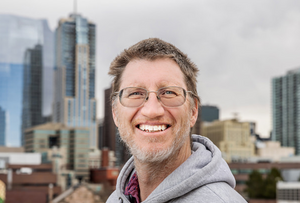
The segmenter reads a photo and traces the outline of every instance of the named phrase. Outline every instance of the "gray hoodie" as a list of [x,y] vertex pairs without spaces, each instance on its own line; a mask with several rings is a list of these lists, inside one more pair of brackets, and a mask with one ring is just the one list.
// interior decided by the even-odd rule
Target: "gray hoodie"
[[[192,153],[190,157],[167,177],[163,181],[147,198],[143,203],[195,203],[247,203],[234,189],[235,185],[235,180],[226,162],[222,158],[220,150],[207,138],[197,135],[192,135],[193,144],[192,147]],[[130,158],[121,171],[117,181],[116,191],[113,192],[107,201],[107,203],[131,203],[124,194],[125,187],[129,181],[131,176],[135,171],[133,158]]]

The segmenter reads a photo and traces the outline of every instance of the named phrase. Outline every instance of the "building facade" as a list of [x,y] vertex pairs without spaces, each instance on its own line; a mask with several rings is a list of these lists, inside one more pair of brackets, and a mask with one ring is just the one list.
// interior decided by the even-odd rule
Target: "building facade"
[[32,49],[28,49],[25,51],[23,73],[23,85],[22,120],[22,140],[24,133],[25,129],[38,125],[43,123],[42,106],[42,92],[43,80],[42,76],[43,72],[42,46],[39,44]]
[[218,146],[222,153],[224,159],[228,162],[241,160],[250,158],[254,156],[255,150],[255,144],[251,141],[250,132],[250,122],[240,122],[235,119],[231,119],[233,120],[216,121],[209,123],[204,123],[202,126],[202,135],[207,137],[212,140],[215,145]]
[[7,128],[7,118],[6,113],[0,106],[0,146],[5,146],[6,144]]
[[294,147],[297,155],[300,154],[300,68],[298,68],[287,72],[285,76],[278,77],[272,79],[272,115],[273,125],[272,140],[281,142],[281,146]]
[[43,116],[48,116],[52,113],[53,89],[53,68],[54,61],[53,54],[54,40],[53,42],[54,33],[50,30],[46,20],[39,20],[23,17],[11,15],[0,14],[0,96],[0,106],[2,110],[6,112],[6,123],[5,125],[7,141],[10,145],[17,146],[21,144],[22,124],[23,77],[24,67],[23,63],[26,50],[33,47],[38,44],[42,45],[43,71],[42,75],[44,83],[42,86],[43,91],[43,102],[42,106],[43,112]]
[[41,153],[48,152],[50,148],[56,147],[60,148],[64,147],[66,151],[66,169],[70,170],[74,170],[76,177],[88,177],[89,167],[89,135],[90,133],[88,128],[80,127],[68,127],[63,124],[57,123],[47,123],[27,129],[25,132],[25,152],[39,152]]
[[71,14],[69,18],[59,20],[59,25],[56,30],[55,69],[55,92],[53,108],[53,121],[57,123],[62,123],[68,126],[77,127],[88,127],[90,130],[89,141],[89,145],[93,147],[97,146],[98,141],[97,131],[96,110],[95,87],[95,54],[96,26],[92,23],[78,14]]

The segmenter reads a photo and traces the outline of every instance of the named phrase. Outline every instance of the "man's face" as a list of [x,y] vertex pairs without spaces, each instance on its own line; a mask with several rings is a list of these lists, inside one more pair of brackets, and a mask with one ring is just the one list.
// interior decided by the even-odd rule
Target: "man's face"
[[[194,124],[197,118],[197,105],[192,109],[190,105],[190,98],[187,93],[187,100],[183,105],[176,107],[164,107],[157,98],[155,93],[149,93],[149,98],[141,107],[124,107],[118,100],[113,107],[113,114],[115,122],[119,129],[120,135],[123,140],[128,146],[133,156],[142,162],[152,162],[163,161],[179,151],[190,150],[190,142],[189,133],[190,129]],[[187,90],[183,74],[179,67],[173,60],[167,58],[165,59],[157,59],[153,61],[143,60],[136,60],[132,61],[126,66],[121,79],[120,90],[127,87],[141,87],[151,91],[156,91],[160,88],[168,86],[178,86]]]

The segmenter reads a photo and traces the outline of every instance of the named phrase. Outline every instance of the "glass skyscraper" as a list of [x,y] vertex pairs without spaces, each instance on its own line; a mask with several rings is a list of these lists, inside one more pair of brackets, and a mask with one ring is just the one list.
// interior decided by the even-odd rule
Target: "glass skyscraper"
[[[43,62],[42,57],[43,53],[42,50],[42,46],[39,44],[32,49],[26,49],[24,58],[23,77],[23,97],[22,120],[22,139],[24,139],[25,130],[31,127],[44,123],[44,120],[42,114],[42,92],[43,82],[42,78],[43,70]],[[21,141],[24,143],[24,140]]]
[[[46,20],[39,20],[23,17],[11,15],[4,15],[0,14],[0,96],[0,108],[5,111],[6,119],[5,125],[7,141],[9,145],[17,146],[21,144],[23,91],[24,66],[23,63],[26,50],[34,47],[39,43],[42,47],[43,78],[42,93],[42,112],[43,116],[49,116],[51,113],[51,107],[53,100],[53,76],[54,58],[53,54],[54,38],[53,32],[49,28],[48,24]],[[0,120],[0,124],[4,122]]]
[[6,132],[7,122],[6,118],[7,119],[6,113],[0,106],[0,146],[5,146],[6,144]]
[[68,126],[77,127],[89,127],[90,131],[89,143],[91,147],[96,147],[98,142],[97,137],[96,109],[95,88],[95,40],[96,28],[95,24],[78,14],[71,14],[69,18],[60,20],[59,25],[56,31],[55,56],[56,56],[55,73],[55,85],[53,121],[58,123],[62,123]]
[[272,117],[273,123],[272,140],[276,141],[280,141],[282,146],[294,147],[297,155],[300,155],[300,68],[298,68],[287,72],[285,76],[278,77],[272,79]]

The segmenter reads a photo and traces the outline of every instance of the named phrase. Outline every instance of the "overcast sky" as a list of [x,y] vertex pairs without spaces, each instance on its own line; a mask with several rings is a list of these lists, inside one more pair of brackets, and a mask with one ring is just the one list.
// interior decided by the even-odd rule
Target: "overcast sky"
[[[103,105],[104,89],[109,87],[111,79],[107,74],[110,63],[122,50],[143,39],[153,37],[158,37],[173,44],[187,54],[200,70],[198,88],[199,93],[203,104],[215,105],[219,107],[221,119],[233,118],[233,113],[237,113],[241,121],[252,121],[256,122],[258,133],[263,136],[268,136],[271,129],[271,78],[283,75],[289,70],[300,66],[300,0],[253,0],[249,1],[233,0],[116,0],[77,0],[77,12],[97,24],[97,99],[99,100],[98,117],[103,117]],[[60,18],[66,17],[74,11],[73,0],[0,0],[0,14],[11,14],[38,19],[48,19],[50,28],[54,31]]]

